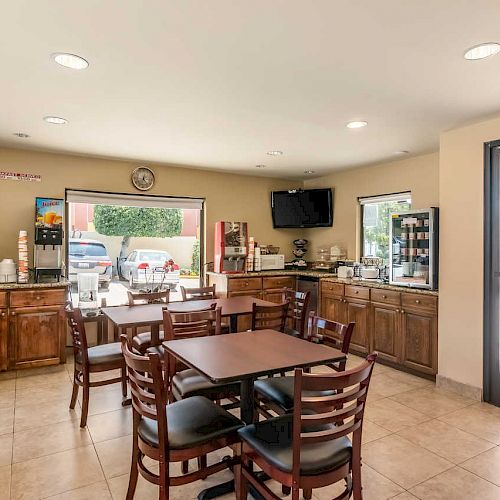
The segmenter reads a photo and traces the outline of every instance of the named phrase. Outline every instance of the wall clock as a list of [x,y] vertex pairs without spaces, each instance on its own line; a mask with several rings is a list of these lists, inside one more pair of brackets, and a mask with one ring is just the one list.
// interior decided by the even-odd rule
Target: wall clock
[[138,190],[146,191],[152,188],[154,184],[155,180],[154,172],[149,168],[144,166],[140,166],[133,170],[131,178],[133,184]]

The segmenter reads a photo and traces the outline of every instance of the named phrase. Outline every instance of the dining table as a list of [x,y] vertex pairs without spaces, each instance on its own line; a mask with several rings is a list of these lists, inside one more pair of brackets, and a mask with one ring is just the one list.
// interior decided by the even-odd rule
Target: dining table
[[258,305],[275,305],[275,303],[249,296],[236,296],[223,298],[184,301],[165,303],[159,303],[103,307],[101,311],[113,325],[113,335],[114,341],[118,340],[120,333],[128,329],[143,327],[151,327],[152,345],[160,344],[159,333],[160,327],[163,323],[163,309],[167,309],[171,312],[186,312],[208,308],[215,303],[217,307],[221,306],[221,316],[230,318],[230,332],[237,332],[238,316],[251,314],[254,303]]
[[[305,368],[342,361],[346,359],[346,355],[339,350],[322,344],[318,344],[272,330],[265,329],[254,331],[240,332],[230,335],[220,335],[164,341],[163,346],[168,353],[203,375],[214,383],[229,383],[237,381],[241,382],[240,403],[240,418],[246,424],[254,423],[258,419],[254,396],[254,383],[257,378],[287,371],[297,368]],[[226,494],[234,490],[234,480],[202,490],[197,500],[205,500]]]

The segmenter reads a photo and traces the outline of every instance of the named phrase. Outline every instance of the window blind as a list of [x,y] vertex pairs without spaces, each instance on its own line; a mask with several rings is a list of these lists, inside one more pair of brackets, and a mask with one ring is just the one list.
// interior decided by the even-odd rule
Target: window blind
[[411,192],[407,192],[387,194],[378,196],[363,197],[359,197],[358,200],[361,205],[365,205],[377,203],[392,202],[396,202],[409,201],[411,204]]
[[100,192],[73,190],[66,190],[66,201],[73,203],[100,204],[109,205],[128,206],[148,208],[167,208],[190,209],[196,209],[201,210],[203,207],[204,199],[200,198],[168,197],[130,194],[106,193]]

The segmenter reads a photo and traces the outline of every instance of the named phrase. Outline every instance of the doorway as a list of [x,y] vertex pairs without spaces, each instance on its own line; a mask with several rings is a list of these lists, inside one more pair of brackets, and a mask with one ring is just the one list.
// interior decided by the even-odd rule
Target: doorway
[[[202,266],[203,216],[203,200],[196,199],[67,190],[66,267],[67,277],[76,293],[78,281],[91,279],[84,274],[91,274],[98,279],[98,300],[106,299],[107,305],[119,305],[128,303],[127,294],[129,290],[148,291],[170,290],[170,301],[181,300],[180,286],[190,288],[199,286]],[[75,303],[78,299],[78,294],[74,293],[71,298]]]
[[484,362],[483,371],[483,396],[485,401],[496,406],[500,406],[500,261],[500,140],[485,144],[484,198],[484,313],[483,358]]

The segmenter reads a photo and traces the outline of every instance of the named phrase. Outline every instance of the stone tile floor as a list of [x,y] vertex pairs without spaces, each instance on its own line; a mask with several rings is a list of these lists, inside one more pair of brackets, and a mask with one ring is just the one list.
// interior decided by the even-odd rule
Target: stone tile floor
[[[500,409],[436,389],[433,383],[377,364],[372,380],[366,413],[363,440],[363,491],[365,500],[399,499],[500,500]],[[67,365],[0,374],[0,500],[40,499],[79,500],[124,499],[128,481],[131,440],[131,408],[121,408],[120,384],[92,390],[88,428],[79,429],[79,405],[74,412],[69,409],[72,364]],[[194,499],[202,488],[228,479],[231,475],[227,471],[211,477],[205,481],[171,489],[171,499],[176,500]],[[135,498],[139,500],[157,499],[157,489],[140,478]],[[332,499],[340,489],[338,485],[312,491],[316,500]],[[350,367],[360,362],[360,358],[350,356]],[[273,490],[280,491],[279,485],[273,484]]]

